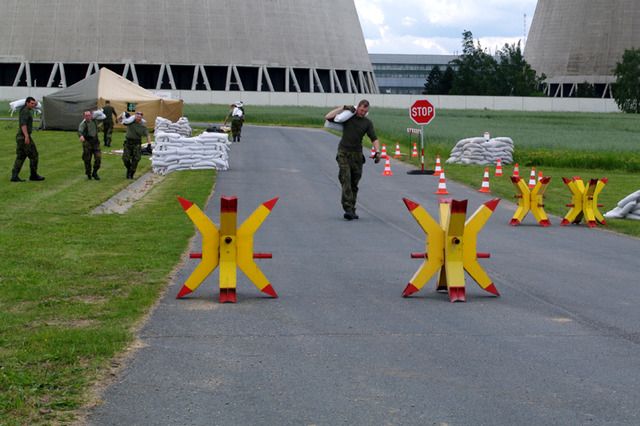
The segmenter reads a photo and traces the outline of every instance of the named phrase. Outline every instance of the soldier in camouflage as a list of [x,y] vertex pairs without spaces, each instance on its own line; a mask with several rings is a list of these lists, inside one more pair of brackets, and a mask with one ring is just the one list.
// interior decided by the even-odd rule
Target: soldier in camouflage
[[373,124],[366,116],[369,109],[369,101],[361,100],[356,108],[349,106],[339,107],[331,111],[325,116],[326,120],[333,121],[338,114],[348,109],[352,112],[353,116],[342,122],[343,128],[342,138],[339,143],[336,159],[339,167],[339,181],[342,187],[341,203],[344,211],[343,217],[348,221],[360,218],[356,213],[356,207],[359,182],[361,178],[363,166],[365,159],[363,152],[362,140],[365,134],[369,137],[376,151],[374,162],[379,164],[380,158],[380,148]]
[[103,142],[105,147],[111,147],[111,138],[113,127],[113,121],[112,117],[116,117],[117,120],[117,114],[114,108],[110,104],[110,100],[105,100],[105,104],[103,108],[103,112],[106,117],[103,121],[103,129],[104,135]]
[[[101,156],[100,143],[98,137],[98,122],[93,117],[91,111],[85,111],[83,114],[83,119],[78,128],[79,139],[82,143],[83,147],[83,151],[82,158],[84,162],[85,172],[89,180],[92,178],[96,180],[101,180],[97,172],[99,170],[101,163]],[[91,162],[92,156],[94,158],[93,169]]]
[[25,182],[19,176],[23,163],[27,157],[30,161],[30,176],[29,180],[34,181],[42,181],[46,178],[39,176],[37,172],[39,157],[35,142],[31,137],[33,121],[32,110],[37,106],[37,101],[32,97],[27,97],[24,105],[19,114],[19,126],[16,138],[16,157],[12,172],[11,182]]
[[141,112],[136,112],[134,121],[129,124],[124,123],[127,128],[124,145],[123,157],[123,162],[127,170],[126,175],[127,179],[133,179],[138,164],[141,158],[141,149],[142,137],[145,136],[148,144],[151,143],[150,137],[147,127],[142,123],[143,113]]

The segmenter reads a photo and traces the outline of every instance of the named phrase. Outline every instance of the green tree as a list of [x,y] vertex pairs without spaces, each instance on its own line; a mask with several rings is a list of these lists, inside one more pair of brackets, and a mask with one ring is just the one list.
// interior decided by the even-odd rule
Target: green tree
[[497,94],[497,86],[496,75],[497,63],[495,59],[481,48],[480,43],[475,45],[471,31],[466,30],[462,33],[463,37],[462,45],[463,49],[461,56],[451,62],[457,69],[450,93],[456,95],[492,95]]
[[582,83],[577,85],[576,96],[576,97],[581,98],[592,98],[596,97],[596,91],[594,85],[589,83],[585,81]]
[[455,72],[449,64],[445,70],[442,76],[440,83],[440,94],[450,94],[455,76]]
[[505,44],[503,48],[497,52],[498,60],[496,71],[497,75],[497,84],[495,91],[497,95],[508,96],[528,96],[538,94],[544,76],[539,77],[529,64],[525,61],[523,53],[520,46],[520,41],[516,44]]
[[616,77],[616,81],[613,92],[613,96],[619,108],[623,111],[629,113],[640,113],[640,49],[627,49],[623,54],[622,62],[617,62],[614,73]]
[[422,94],[441,94],[441,87],[442,73],[439,67],[437,65],[432,68],[427,77]]

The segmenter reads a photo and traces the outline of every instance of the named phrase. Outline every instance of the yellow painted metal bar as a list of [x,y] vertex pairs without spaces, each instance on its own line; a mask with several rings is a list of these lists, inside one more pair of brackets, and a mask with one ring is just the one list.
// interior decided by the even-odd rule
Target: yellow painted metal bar
[[524,218],[530,210],[531,206],[531,192],[524,180],[516,176],[512,176],[511,179],[519,193],[520,194],[515,196],[518,200],[518,207],[511,220],[510,224],[515,226],[521,223]]
[[254,251],[253,245],[254,243],[254,234],[271,212],[279,198],[275,198],[259,206],[243,223],[238,230],[238,266],[242,271],[254,284],[259,290],[264,291],[270,289],[270,283],[253,259]]
[[428,213],[422,206],[404,197],[403,200],[411,214],[427,236],[425,247],[427,253],[427,257],[420,267],[412,277],[403,294],[405,297],[422,289],[432,276],[441,268],[444,263],[444,231],[440,226]]
[[572,179],[563,178],[564,183],[567,185],[572,194],[571,208],[564,218],[561,224],[566,225],[579,222],[581,220],[583,213],[583,203],[584,185],[581,179],[576,176]]
[[495,295],[499,294],[491,279],[481,266],[477,260],[477,236],[495,210],[500,200],[496,198],[485,203],[477,209],[475,213],[466,221],[464,235],[464,245],[463,250],[464,268],[467,272],[478,284],[483,289]]
[[534,217],[539,224],[543,226],[549,226],[550,222],[546,213],[544,209],[544,194],[550,182],[551,178],[550,176],[544,176],[541,180],[537,182],[535,186],[531,192],[531,211]]
[[179,197],[178,198],[185,212],[200,232],[202,236],[202,260],[185,282],[182,289],[178,295],[179,298],[195,290],[208,276],[218,266],[219,260],[218,252],[219,244],[218,229],[197,205],[183,198]]
[[452,200],[450,207],[450,212],[445,230],[445,267],[447,279],[447,285],[450,290],[453,287],[464,287],[464,280],[463,243],[464,237],[467,200]]
[[594,192],[592,201],[594,206],[594,214],[597,221],[601,224],[606,224],[605,218],[602,214],[599,209],[598,202],[598,198],[600,193],[608,182],[608,178],[599,179]]
[[220,241],[219,245],[220,249],[220,260],[219,283],[220,289],[235,289],[237,285],[237,234],[237,197],[221,197],[221,204],[220,227]]

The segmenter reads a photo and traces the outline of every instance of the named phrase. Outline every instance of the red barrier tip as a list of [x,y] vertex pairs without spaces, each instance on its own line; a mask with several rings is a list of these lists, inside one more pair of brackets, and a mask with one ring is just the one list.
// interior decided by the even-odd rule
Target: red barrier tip
[[178,200],[185,211],[189,209],[193,204],[193,203],[179,196],[178,195]]
[[484,205],[492,211],[496,211],[495,210],[500,201],[500,199],[498,198],[496,198],[484,203]]
[[178,294],[177,293],[176,299],[179,299],[192,292],[193,291],[186,286],[183,286]]
[[269,284],[261,290],[264,293],[274,298],[277,298],[278,296],[277,294],[271,285],[272,284]]
[[278,197],[276,197],[262,204],[267,208],[267,209],[271,211],[280,198]]
[[407,199],[408,198],[403,198],[403,200],[405,204],[409,211],[413,211],[420,206],[416,203],[411,200]]
[[500,296],[500,295],[497,289],[493,283],[492,283],[484,290],[496,296]]
[[413,294],[419,291],[420,290],[411,283],[409,283],[403,292],[402,296],[404,297],[408,297]]

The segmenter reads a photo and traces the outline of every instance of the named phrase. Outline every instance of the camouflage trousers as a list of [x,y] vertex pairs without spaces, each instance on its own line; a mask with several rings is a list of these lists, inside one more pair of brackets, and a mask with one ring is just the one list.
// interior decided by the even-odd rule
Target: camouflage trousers
[[16,135],[16,157],[12,172],[13,177],[19,174],[25,160],[29,157],[31,175],[37,175],[39,156],[35,142],[30,135],[30,143],[26,145],[24,135]]
[[357,200],[358,188],[358,184],[361,178],[365,158],[362,152],[350,152],[339,150],[336,157],[339,168],[339,181],[342,188],[341,203],[345,212],[355,213],[355,208]]
[[[101,155],[100,144],[99,139],[95,138],[92,139],[88,138],[83,142],[83,149],[82,160],[84,161],[85,171],[86,175],[89,176],[93,173],[97,172],[101,165]],[[94,161],[93,164],[93,170],[91,163],[92,156]]]
[[141,140],[125,139],[123,152],[122,159],[128,173],[132,175],[135,173],[138,164],[141,158]]
[[243,121],[239,118],[233,118],[231,122],[231,133],[233,138],[233,142],[239,142],[240,140],[241,133]]
[[113,124],[112,122],[103,121],[103,128],[104,136],[103,138],[104,146],[108,147],[111,146],[111,140],[112,136]]

